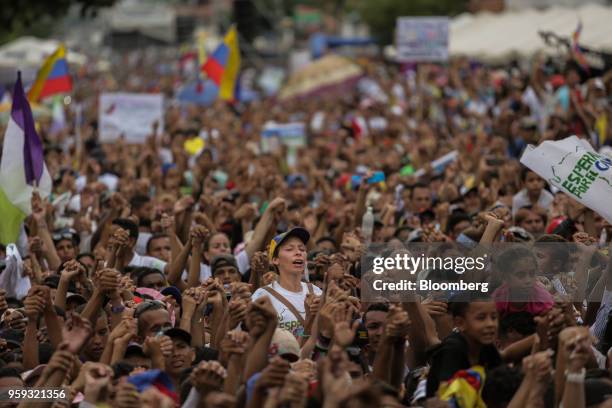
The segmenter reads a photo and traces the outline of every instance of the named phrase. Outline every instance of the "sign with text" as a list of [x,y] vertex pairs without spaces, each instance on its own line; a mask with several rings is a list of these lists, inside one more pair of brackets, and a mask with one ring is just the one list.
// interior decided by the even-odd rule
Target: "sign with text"
[[306,145],[306,131],[305,124],[301,122],[284,123],[268,122],[263,127],[261,138],[261,146],[263,152],[273,152],[278,150],[283,144],[291,148],[298,148]]
[[103,142],[112,142],[124,134],[127,143],[144,143],[147,137],[152,134],[152,126],[156,120],[159,124],[159,128],[163,130],[163,94],[111,93],[104,93],[100,95],[99,106],[99,124],[100,140]]
[[396,44],[398,60],[402,62],[442,62],[448,60],[449,30],[449,17],[398,17],[396,24]]
[[536,147],[529,145],[520,159],[521,163],[539,175],[552,185],[566,193],[570,197],[603,216],[607,221],[612,223],[612,208],[610,204],[612,200],[612,158],[596,153],[588,141],[571,136],[562,140],[556,141],[545,141]]

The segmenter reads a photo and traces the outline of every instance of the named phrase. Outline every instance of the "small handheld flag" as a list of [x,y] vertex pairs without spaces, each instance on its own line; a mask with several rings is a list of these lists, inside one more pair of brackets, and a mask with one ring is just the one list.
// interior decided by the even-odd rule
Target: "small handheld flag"
[[589,66],[585,56],[579,44],[579,39],[581,34],[582,28],[582,23],[580,20],[578,24],[572,35],[572,52],[576,61],[585,72],[589,73]]

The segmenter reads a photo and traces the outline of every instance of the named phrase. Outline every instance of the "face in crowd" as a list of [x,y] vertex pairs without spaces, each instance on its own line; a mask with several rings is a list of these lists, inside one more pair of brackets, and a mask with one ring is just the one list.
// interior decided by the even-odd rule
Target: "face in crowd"
[[279,247],[277,255],[273,258],[272,263],[282,272],[297,274],[302,274],[305,269],[307,256],[306,246],[298,237],[290,237]]

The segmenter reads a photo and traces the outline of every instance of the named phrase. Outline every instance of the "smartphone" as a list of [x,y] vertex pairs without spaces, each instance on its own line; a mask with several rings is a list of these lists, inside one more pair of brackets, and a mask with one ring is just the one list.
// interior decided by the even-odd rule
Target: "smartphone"
[[[377,171],[372,174],[367,180],[368,185],[369,184],[373,184],[386,181],[385,180],[385,175],[383,171]],[[351,181],[353,188],[357,188],[361,182],[363,176],[358,174],[354,174],[351,178]]]
[[385,175],[383,171],[377,171],[367,180],[368,184],[372,184],[382,182],[386,181],[385,180]]

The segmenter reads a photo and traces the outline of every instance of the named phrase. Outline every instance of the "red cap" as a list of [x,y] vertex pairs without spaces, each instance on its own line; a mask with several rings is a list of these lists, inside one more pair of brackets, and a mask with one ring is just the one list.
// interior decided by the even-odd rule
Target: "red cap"
[[562,75],[558,74],[553,76],[552,76],[550,80],[552,86],[556,89],[564,85],[565,85],[565,79]]
[[561,216],[553,219],[548,226],[546,230],[547,235],[548,234],[552,234],[555,229],[567,218],[563,216]]

